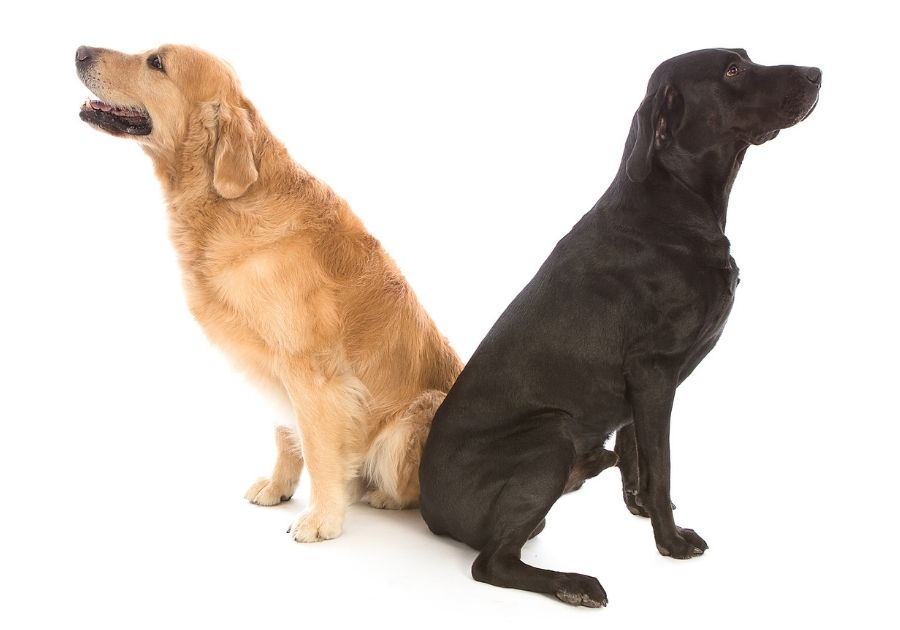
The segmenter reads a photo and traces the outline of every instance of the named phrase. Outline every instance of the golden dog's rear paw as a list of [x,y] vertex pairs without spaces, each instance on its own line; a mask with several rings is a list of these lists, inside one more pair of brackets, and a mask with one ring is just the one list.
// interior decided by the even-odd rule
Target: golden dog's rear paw
[[290,499],[293,493],[293,488],[285,488],[278,484],[267,478],[260,478],[248,489],[244,496],[251,503],[263,506],[273,506]]
[[367,493],[363,500],[372,507],[380,509],[387,509],[398,510],[402,509],[406,506],[381,490],[372,490]]
[[287,531],[291,534],[296,542],[317,542],[338,537],[342,531],[343,514],[336,514],[318,510],[314,508],[308,508],[297,517]]

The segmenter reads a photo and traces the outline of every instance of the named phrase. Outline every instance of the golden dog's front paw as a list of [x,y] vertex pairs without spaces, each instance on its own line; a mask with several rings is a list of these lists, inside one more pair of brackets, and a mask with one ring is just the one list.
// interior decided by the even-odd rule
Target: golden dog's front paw
[[267,478],[260,478],[248,489],[244,496],[251,503],[263,506],[273,506],[290,499],[293,493],[294,488],[283,487]]
[[342,531],[343,514],[324,511],[311,507],[306,510],[295,519],[288,531],[297,542],[317,542],[338,537]]

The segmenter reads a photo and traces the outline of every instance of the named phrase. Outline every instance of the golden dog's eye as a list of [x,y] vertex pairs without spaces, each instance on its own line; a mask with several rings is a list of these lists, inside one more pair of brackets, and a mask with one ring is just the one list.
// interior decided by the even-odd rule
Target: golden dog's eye
[[163,71],[164,73],[164,68],[161,59],[159,55],[151,55],[147,60],[148,65],[152,68],[156,70]]
[[726,71],[725,76],[728,77],[734,77],[740,73],[740,68],[735,64],[731,64]]

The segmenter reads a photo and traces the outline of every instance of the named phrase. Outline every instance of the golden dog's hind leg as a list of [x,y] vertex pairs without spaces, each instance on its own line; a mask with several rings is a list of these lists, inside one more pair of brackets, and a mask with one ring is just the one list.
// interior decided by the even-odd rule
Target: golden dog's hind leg
[[364,465],[365,478],[373,488],[365,495],[365,501],[375,508],[400,509],[417,506],[419,498],[419,466],[424,445],[435,413],[445,397],[446,393],[435,390],[427,390],[416,397],[406,409],[389,420],[376,437],[368,451]]
[[349,373],[329,375],[313,372],[307,367],[293,372],[285,381],[296,415],[303,456],[310,483],[310,501],[308,507],[294,521],[288,531],[297,542],[313,542],[335,538],[340,535],[346,509],[353,499],[351,488],[357,476],[362,457],[360,444],[366,412],[367,391],[359,379]]
[[260,478],[245,492],[245,498],[252,503],[264,506],[276,505],[291,498],[298,485],[303,466],[303,457],[294,431],[289,427],[277,426],[275,430],[277,453],[277,458],[270,478]]

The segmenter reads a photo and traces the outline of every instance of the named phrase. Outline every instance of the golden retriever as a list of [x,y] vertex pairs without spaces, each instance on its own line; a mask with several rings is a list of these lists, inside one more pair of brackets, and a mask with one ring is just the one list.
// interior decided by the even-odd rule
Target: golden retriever
[[79,47],[75,57],[79,77],[97,98],[82,105],[80,117],[91,125],[116,136],[134,138],[151,158],[167,199],[171,233],[182,269],[189,308],[209,337],[257,380],[286,395],[295,416],[289,426],[276,426],[277,457],[271,477],[255,482],[245,496],[258,505],[274,505],[293,496],[305,463],[312,485],[308,507],[295,519],[289,531],[296,541],[311,542],[339,536],[347,506],[362,495],[373,507],[400,508],[417,504],[419,457],[435,411],[463,366],[418,301],[396,266],[342,198],[294,162],[245,97],[230,66],[208,53],[185,46],[168,45],[135,56],[105,49]]

